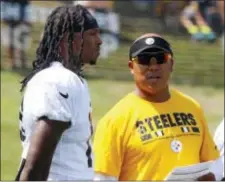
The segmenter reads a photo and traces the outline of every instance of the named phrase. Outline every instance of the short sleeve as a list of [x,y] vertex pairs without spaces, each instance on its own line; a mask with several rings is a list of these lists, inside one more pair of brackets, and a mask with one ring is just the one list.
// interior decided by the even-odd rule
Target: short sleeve
[[201,120],[203,127],[203,141],[200,153],[200,161],[203,162],[209,161],[212,160],[216,160],[219,156],[219,152],[213,139],[211,134],[210,133],[208,126],[206,122],[205,116],[204,115],[202,109],[200,109],[201,116]]
[[71,111],[70,107],[69,98],[67,95],[68,94],[65,90],[61,89],[59,91],[59,87],[57,84],[53,83],[48,83],[45,82],[41,83],[28,85],[24,95],[23,104],[23,110],[24,120],[29,119],[36,120],[44,116],[51,120],[56,120],[60,121],[67,122],[71,121]]
[[123,142],[120,125],[117,123],[122,123],[123,121],[122,119],[118,117],[119,118],[114,117],[106,116],[98,122],[94,139],[94,158],[95,156],[94,171],[97,173],[102,173],[106,175],[116,177],[118,178],[121,170],[121,167],[123,160],[124,147]]

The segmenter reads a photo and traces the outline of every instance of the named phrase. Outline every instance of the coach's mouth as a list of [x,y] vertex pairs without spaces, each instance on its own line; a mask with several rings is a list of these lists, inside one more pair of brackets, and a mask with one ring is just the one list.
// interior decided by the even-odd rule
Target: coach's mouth
[[158,74],[150,74],[146,76],[146,78],[150,84],[158,82],[162,77]]
[[160,79],[162,77],[158,76],[152,76],[148,77],[148,79]]
[[146,79],[150,80],[153,79],[160,79],[161,77],[161,75],[159,74],[150,74],[146,76]]

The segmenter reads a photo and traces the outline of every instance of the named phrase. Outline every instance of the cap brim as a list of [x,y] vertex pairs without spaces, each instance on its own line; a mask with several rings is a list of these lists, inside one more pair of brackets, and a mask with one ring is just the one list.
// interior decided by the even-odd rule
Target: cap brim
[[159,46],[153,45],[148,45],[139,50],[131,54],[131,57],[135,57],[145,50],[148,49],[152,48],[156,48],[166,52],[170,53],[170,51]]

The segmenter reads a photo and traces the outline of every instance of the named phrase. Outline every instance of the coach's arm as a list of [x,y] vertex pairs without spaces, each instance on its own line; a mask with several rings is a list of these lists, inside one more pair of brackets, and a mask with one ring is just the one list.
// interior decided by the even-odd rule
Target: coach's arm
[[52,159],[55,150],[58,142],[64,130],[65,131],[69,126],[69,122],[64,122],[49,120],[46,118],[44,118],[39,120],[36,124],[29,148],[27,157],[24,168],[22,171],[19,181],[43,181],[47,180]]

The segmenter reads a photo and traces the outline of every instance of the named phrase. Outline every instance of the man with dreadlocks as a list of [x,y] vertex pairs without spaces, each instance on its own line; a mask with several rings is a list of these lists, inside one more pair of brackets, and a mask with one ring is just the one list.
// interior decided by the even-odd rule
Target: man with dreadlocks
[[19,113],[20,121],[20,135],[22,142],[23,148],[21,164],[16,179],[21,181],[68,180],[83,180],[92,179],[93,175],[92,162],[92,150],[89,141],[92,134],[92,127],[90,119],[90,100],[89,93],[86,81],[81,76],[81,69],[83,64],[87,63],[94,64],[99,54],[99,50],[101,43],[97,21],[84,7],[78,5],[76,6],[62,6],[55,9],[48,18],[45,27],[42,39],[36,52],[36,59],[33,63],[33,70],[22,82],[22,92],[25,88],[25,91]]

